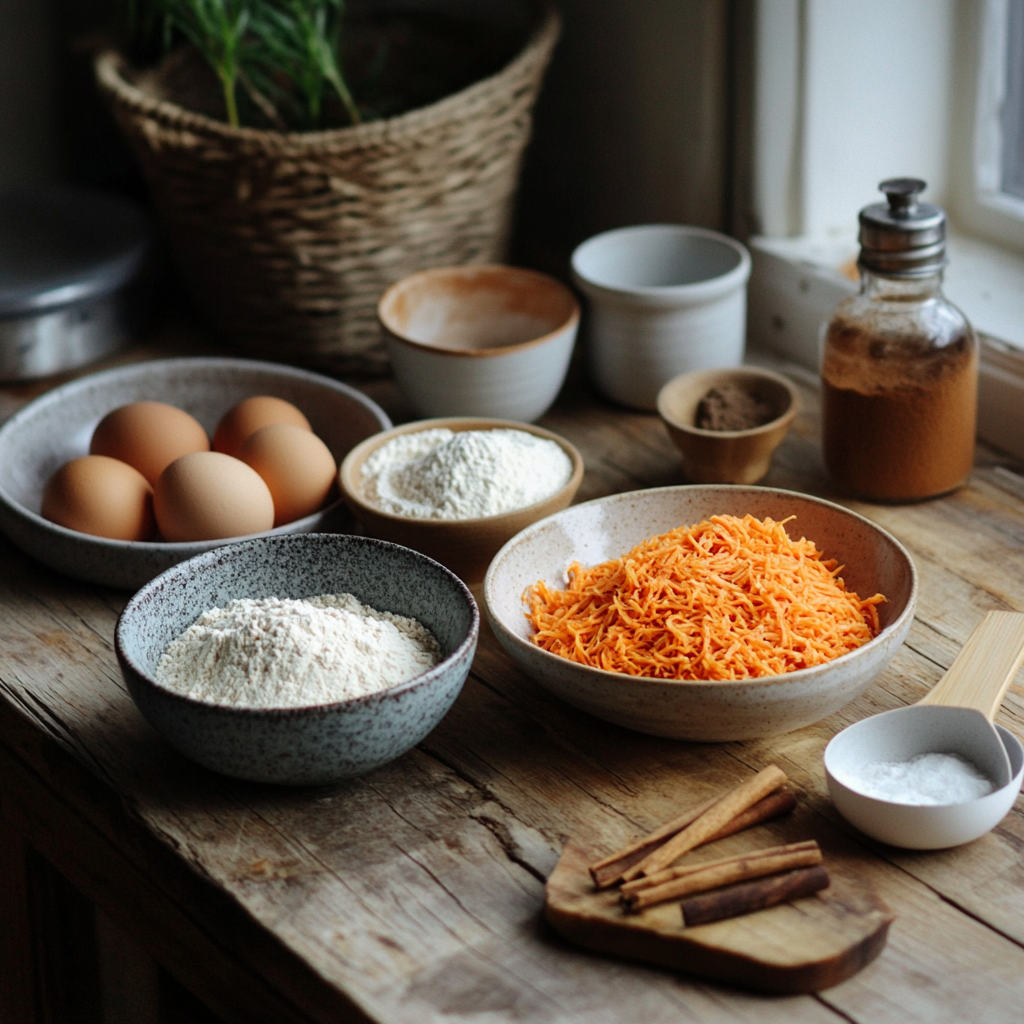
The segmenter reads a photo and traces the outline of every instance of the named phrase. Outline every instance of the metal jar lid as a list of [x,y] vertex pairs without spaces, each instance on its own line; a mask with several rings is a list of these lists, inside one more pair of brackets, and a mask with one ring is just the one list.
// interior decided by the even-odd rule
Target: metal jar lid
[[861,250],[859,264],[867,270],[890,277],[911,278],[936,274],[945,266],[946,214],[939,206],[917,200],[926,185],[921,179],[897,178],[884,181],[878,186],[887,196],[887,202],[868,205],[859,213]]

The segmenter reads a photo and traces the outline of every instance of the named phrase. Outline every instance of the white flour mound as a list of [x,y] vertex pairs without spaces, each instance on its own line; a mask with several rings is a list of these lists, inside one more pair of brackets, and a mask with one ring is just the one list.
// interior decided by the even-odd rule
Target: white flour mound
[[572,461],[558,443],[515,429],[502,429],[456,432],[445,429],[434,429],[398,436],[369,456],[361,472],[364,499],[386,512],[417,518],[455,520],[486,517],[516,510],[539,502],[561,489],[572,476]]
[[384,690],[419,675],[442,660],[440,648],[432,635],[418,620],[372,609],[349,594],[318,596],[300,600],[273,598],[233,600],[226,607],[210,609],[166,647],[157,668],[156,682],[165,688],[200,701],[222,705],[261,709],[303,707],[340,701]]

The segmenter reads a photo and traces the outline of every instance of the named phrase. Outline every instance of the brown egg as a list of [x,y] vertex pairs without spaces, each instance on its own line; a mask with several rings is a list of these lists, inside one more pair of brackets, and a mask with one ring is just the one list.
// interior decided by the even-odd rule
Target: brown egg
[[153,510],[152,489],[143,475],[124,462],[101,455],[86,455],[65,464],[50,477],[43,491],[41,513],[44,518],[70,529],[96,536],[129,541],[141,541],[151,539],[155,531]]
[[325,443],[313,433],[293,424],[273,424],[259,428],[246,439],[239,452],[239,458],[254,469],[265,481],[273,498],[275,511],[274,525],[279,526],[311,514],[322,507],[334,484],[337,468],[334,458]]
[[299,409],[285,400],[270,396],[254,396],[237,404],[224,415],[214,433],[213,450],[237,457],[244,441],[257,430],[267,425],[286,423],[311,431],[310,423]]
[[195,452],[179,457],[161,474],[154,489],[154,511],[161,534],[167,541],[194,541],[228,538],[271,530],[274,520],[274,503],[267,485],[255,471],[239,460],[218,452]]
[[106,415],[95,428],[90,446],[90,453],[119,459],[135,467],[152,485],[169,464],[184,454],[209,450],[209,440],[203,428],[196,419],[179,408],[161,402],[143,401],[119,407]]

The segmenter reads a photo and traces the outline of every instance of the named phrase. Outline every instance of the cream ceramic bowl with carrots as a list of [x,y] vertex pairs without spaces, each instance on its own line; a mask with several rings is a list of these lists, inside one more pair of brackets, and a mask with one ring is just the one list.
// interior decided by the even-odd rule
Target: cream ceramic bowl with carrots
[[422,417],[476,416],[532,422],[545,413],[559,392],[567,371],[579,323],[579,306],[571,290],[550,276],[534,271],[500,264],[430,269],[403,279],[387,290],[377,306],[385,344],[400,390],[414,410]]
[[[697,485],[656,488],[619,494],[573,506],[523,530],[496,553],[484,581],[484,602],[495,636],[521,669],[563,700],[595,716],[644,733],[700,741],[730,741],[773,735],[806,726],[831,714],[862,693],[893,658],[911,627],[917,592],[917,573],[908,552],[895,538],[865,518],[832,503],[803,494],[771,488],[722,485]],[[878,607],[881,630],[872,640],[830,662],[784,674],[732,681],[673,680],[621,674],[578,664],[533,644],[523,594],[540,579],[561,590],[566,584],[566,568],[575,560],[587,567],[619,557],[645,539],[717,515],[743,516],[749,514],[759,519],[796,517],[787,527],[790,537],[808,537],[826,557],[838,559],[847,588],[864,596],[882,592],[887,600]]]

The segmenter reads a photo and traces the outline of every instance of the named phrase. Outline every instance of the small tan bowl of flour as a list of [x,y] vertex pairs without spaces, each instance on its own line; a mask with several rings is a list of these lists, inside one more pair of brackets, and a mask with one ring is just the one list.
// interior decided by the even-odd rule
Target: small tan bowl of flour
[[348,506],[369,535],[407,546],[434,558],[470,583],[481,581],[494,554],[522,529],[569,506],[579,487],[584,473],[583,457],[571,443],[545,428],[510,420],[458,417],[416,421],[378,434],[355,446],[339,469],[339,483]]

